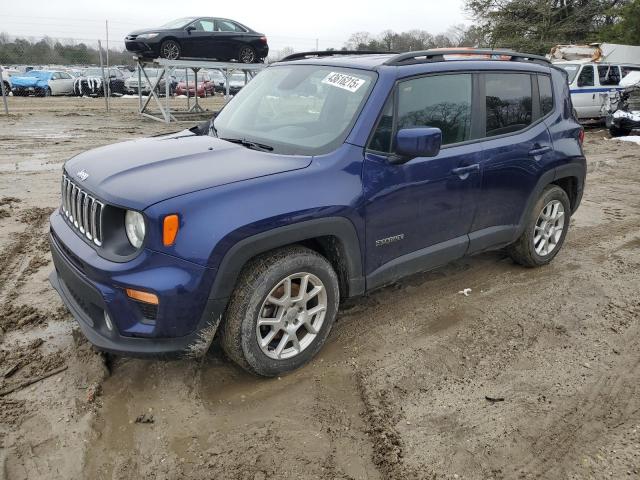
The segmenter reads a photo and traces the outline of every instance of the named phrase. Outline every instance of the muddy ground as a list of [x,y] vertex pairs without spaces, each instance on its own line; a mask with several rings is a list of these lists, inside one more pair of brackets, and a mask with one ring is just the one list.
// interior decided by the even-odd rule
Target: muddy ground
[[[608,139],[604,130],[587,131],[588,183],[581,208],[573,219],[564,249],[551,265],[535,270],[518,267],[500,251],[459,261],[433,272],[415,276],[343,306],[327,345],[313,362],[293,374],[268,380],[251,377],[228,362],[216,344],[204,360],[164,362],[102,356],[85,342],[46,279],[52,267],[46,241],[47,215],[59,205],[60,164],[76,153],[95,146],[177,129],[136,116],[136,101],[120,99],[107,116],[100,100],[10,98],[13,117],[0,116],[0,389],[0,479],[132,479],[143,478],[250,479],[495,479],[532,478],[565,479],[640,478],[640,146]],[[54,371],[59,373],[25,387],[27,382]],[[457,293],[471,287],[469,297]]]

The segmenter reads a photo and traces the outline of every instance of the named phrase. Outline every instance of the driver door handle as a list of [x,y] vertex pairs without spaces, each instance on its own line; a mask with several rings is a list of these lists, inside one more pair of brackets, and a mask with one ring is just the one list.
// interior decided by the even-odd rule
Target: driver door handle
[[453,174],[459,176],[460,179],[465,180],[469,175],[471,173],[480,171],[480,164],[473,164],[466,166],[452,169],[451,172]]

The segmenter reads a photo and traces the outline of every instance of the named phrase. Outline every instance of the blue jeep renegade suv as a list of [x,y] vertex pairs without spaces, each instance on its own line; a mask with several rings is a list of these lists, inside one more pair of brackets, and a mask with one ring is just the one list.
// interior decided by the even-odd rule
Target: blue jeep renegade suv
[[202,354],[217,333],[227,355],[246,370],[269,377],[300,367],[318,352],[329,334],[341,300],[360,295],[410,274],[434,268],[469,254],[505,247],[516,262],[529,267],[548,264],[559,252],[582,196],[586,169],[582,147],[583,131],[573,116],[566,73],[536,55],[480,50],[435,51],[400,54],[346,54],[339,52],[297,53],[264,70],[210,121],[186,131],[107,146],[78,155],[65,163],[62,179],[62,206],[51,217],[50,240],[55,269],[50,279],[88,339],[101,350],[130,355]]

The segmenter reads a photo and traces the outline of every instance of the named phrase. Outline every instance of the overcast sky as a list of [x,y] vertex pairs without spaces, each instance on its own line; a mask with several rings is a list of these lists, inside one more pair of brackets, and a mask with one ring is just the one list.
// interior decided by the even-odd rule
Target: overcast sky
[[463,11],[463,0],[370,0],[362,2],[352,2],[341,0],[327,0],[316,2],[286,0],[254,2],[227,0],[210,8],[205,8],[206,2],[191,0],[156,0],[152,1],[126,0],[81,1],[77,0],[33,0],[13,2],[2,0],[0,4],[0,31],[17,36],[47,36],[88,40],[104,39],[104,20],[110,21],[110,40],[122,43],[124,36],[133,29],[157,26],[175,18],[186,16],[215,16],[231,18],[267,35],[271,49],[275,51],[286,46],[292,46],[296,51],[314,49],[317,37],[320,49],[332,47],[341,48],[352,32],[368,31],[375,35],[386,29],[398,31],[421,29],[434,33],[444,32],[450,25],[469,22]]

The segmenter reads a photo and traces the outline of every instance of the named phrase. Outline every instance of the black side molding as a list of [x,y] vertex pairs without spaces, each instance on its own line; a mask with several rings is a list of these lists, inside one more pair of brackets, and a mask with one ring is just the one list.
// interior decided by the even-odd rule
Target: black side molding
[[228,298],[232,293],[241,270],[248,260],[261,253],[283,246],[324,236],[334,236],[338,238],[345,251],[345,257],[349,287],[349,296],[355,296],[364,293],[364,285],[362,259],[359,241],[355,228],[351,221],[343,217],[328,217],[319,219],[305,221],[269,230],[244,239],[235,244],[225,255],[220,264],[209,299],[221,299]]
[[416,273],[433,269],[448,263],[464,256],[469,244],[469,238],[467,234],[401,256],[383,264],[366,277],[367,291],[384,286],[406,276]]

